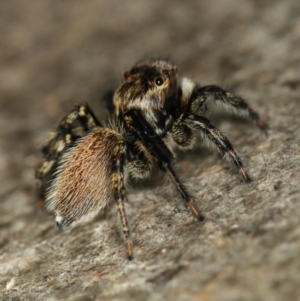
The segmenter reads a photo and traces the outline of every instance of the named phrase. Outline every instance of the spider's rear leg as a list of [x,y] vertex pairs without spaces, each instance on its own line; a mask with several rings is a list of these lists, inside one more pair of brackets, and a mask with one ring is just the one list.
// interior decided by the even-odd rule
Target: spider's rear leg
[[[197,86],[196,91],[197,97],[200,97],[201,101],[213,100],[217,103],[220,104],[226,108],[233,111],[245,116],[256,122],[257,126],[267,134],[268,126],[260,117],[258,113],[253,110],[243,99],[230,92],[224,90],[218,86],[214,85],[209,85],[198,88]],[[195,111],[191,113],[196,113]]]
[[72,147],[77,139],[86,135],[91,130],[97,126],[101,126],[101,125],[88,105],[79,105],[72,111],[62,119],[56,131],[51,134],[51,136],[42,148],[43,158],[43,162],[38,167],[35,174],[37,190],[38,206],[40,208],[42,207],[46,188],[46,180],[50,180],[53,175],[53,171],[56,167],[62,155],[68,148]]
[[218,129],[211,125],[208,119],[204,117],[191,114],[188,114],[182,121],[191,128],[201,130],[205,138],[214,143],[215,146],[221,151],[225,153],[231,160],[238,170],[240,174],[246,182],[251,182],[251,179],[245,170],[242,162],[230,142]]

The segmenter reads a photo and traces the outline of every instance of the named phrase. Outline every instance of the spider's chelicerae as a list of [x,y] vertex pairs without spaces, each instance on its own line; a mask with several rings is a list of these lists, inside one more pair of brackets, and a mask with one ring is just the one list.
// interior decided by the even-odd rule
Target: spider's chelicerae
[[244,180],[250,182],[250,178],[246,172],[241,160],[227,138],[204,117],[207,101],[212,100],[255,121],[259,128],[266,131],[267,126],[243,99],[214,85],[202,86],[186,78],[177,81],[178,73],[177,67],[169,61],[152,59],[139,62],[124,74],[123,81],[114,93],[113,101],[114,112],[110,122],[104,126],[95,116],[91,109],[86,105],[79,105],[62,120],[56,132],[55,131],[42,149],[44,160],[37,170],[36,175],[40,197],[45,193],[45,179],[50,175],[52,179],[46,193],[46,206],[55,213],[58,228],[63,229],[84,218],[94,216],[112,199],[115,201],[123,229],[129,260],[133,257],[132,245],[124,205],[126,198],[123,175],[128,174],[135,178],[143,178],[148,176],[153,165],[158,165],[166,174],[176,187],[183,201],[197,220],[203,220],[203,216],[195,206],[188,191],[174,171],[174,148],[189,149],[193,147],[196,141],[194,131],[200,131],[202,139],[207,139],[231,160]]

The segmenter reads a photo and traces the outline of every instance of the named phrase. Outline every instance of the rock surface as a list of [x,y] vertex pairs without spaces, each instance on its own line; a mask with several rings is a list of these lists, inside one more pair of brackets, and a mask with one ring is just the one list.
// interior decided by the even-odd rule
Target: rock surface
[[[264,300],[300,300],[300,205],[300,132],[299,128],[300,100],[300,2],[292,0],[168,1],[92,1],[27,1],[16,0],[0,2],[0,138],[0,300],[201,300],[205,301]],[[91,222],[63,232],[56,230],[52,216],[45,212],[36,212],[34,196],[34,169],[41,159],[38,148],[64,115],[77,103],[88,102],[101,118],[106,114],[101,97],[107,90],[116,87],[123,72],[140,58],[159,55],[171,57],[178,65],[181,75],[188,76],[204,84],[217,84],[239,93],[257,110],[269,124],[271,129],[268,138],[249,122],[232,116],[212,105],[209,118],[231,139],[255,182],[244,184],[234,169],[218,155],[200,145],[193,151],[179,155],[178,171],[196,198],[198,206],[207,217],[203,224],[195,223],[182,204],[173,186],[161,177],[157,181],[131,185],[126,206],[133,237],[135,260],[127,262],[124,244],[119,232],[115,207],[110,205],[105,212]]]

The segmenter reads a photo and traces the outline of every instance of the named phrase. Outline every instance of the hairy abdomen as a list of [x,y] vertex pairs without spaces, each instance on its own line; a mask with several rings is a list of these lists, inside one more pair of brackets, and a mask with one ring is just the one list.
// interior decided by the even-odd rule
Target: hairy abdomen
[[56,221],[59,228],[66,228],[72,223],[94,216],[105,206],[111,197],[112,185],[111,177],[113,170],[112,157],[115,147],[124,140],[122,136],[113,130],[106,128],[97,128],[80,140],[76,145],[63,155],[56,173],[56,177],[49,189],[46,197],[47,207],[56,214]]

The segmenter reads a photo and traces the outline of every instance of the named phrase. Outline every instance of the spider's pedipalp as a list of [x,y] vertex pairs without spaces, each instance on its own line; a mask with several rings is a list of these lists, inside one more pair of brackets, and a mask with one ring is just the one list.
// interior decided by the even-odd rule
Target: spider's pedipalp
[[190,149],[195,145],[196,139],[194,134],[193,133],[191,128],[183,122],[182,117],[183,119],[184,115],[183,113],[177,120],[175,120],[171,128],[172,136],[179,148],[184,149]]

